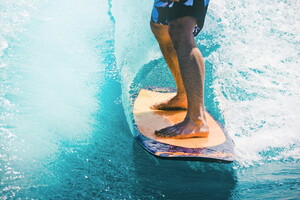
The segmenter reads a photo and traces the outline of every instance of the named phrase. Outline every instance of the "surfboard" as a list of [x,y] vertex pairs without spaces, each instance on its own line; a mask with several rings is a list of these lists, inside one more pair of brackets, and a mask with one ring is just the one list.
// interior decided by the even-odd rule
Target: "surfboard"
[[209,133],[208,137],[200,138],[177,139],[157,137],[155,134],[155,130],[159,130],[161,129],[183,121],[187,111],[181,110],[152,110],[150,106],[165,99],[169,99],[175,96],[175,88],[165,88],[145,87],[138,92],[135,96],[133,108],[133,123],[135,139],[145,150],[153,155],[163,159],[170,159],[207,161],[216,162],[226,162],[228,163],[234,161],[234,146],[233,142],[222,125],[214,119],[212,115],[206,112],[206,118],[208,121],[209,129]]

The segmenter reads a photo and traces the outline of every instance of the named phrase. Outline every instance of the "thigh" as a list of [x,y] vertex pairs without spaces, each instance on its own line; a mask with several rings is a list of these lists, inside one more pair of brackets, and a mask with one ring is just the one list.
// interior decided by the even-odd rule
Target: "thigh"
[[173,3],[169,4],[168,17],[167,21],[170,23],[175,20],[188,16],[192,17],[196,19],[197,26],[195,30],[196,30],[196,34],[195,32],[194,35],[197,35],[203,27],[206,14],[209,0],[181,0],[178,2],[171,2]]
[[191,34],[193,32],[194,28],[195,27],[197,22],[195,18],[191,16],[183,16],[185,17],[178,18],[173,20],[168,23],[169,28],[169,32],[175,32],[175,34],[185,34],[183,33]]

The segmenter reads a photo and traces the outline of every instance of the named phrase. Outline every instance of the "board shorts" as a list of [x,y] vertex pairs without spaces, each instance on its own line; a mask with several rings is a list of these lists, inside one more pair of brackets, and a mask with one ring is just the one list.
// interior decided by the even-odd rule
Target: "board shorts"
[[199,34],[203,27],[209,1],[210,0],[180,0],[179,2],[167,0],[154,0],[154,4],[151,16],[151,21],[152,23],[156,23],[164,25],[168,25],[168,22],[175,20],[182,17],[189,16],[195,17],[197,21],[197,24],[193,32],[193,33],[195,37]]

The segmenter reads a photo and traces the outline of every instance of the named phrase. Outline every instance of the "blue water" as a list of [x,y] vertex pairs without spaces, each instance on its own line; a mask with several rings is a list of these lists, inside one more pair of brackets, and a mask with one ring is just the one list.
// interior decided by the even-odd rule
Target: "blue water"
[[225,199],[299,199],[300,161],[299,113],[300,109],[299,37],[297,1],[244,1],[232,2],[217,0],[211,1],[204,30],[196,39],[206,61],[205,107],[223,123],[236,144],[237,161],[231,164],[223,164],[160,160],[146,153],[134,140],[131,133],[130,111],[132,103],[131,94],[144,85],[174,86],[175,85],[149,28],[149,15],[151,11],[152,1],[92,0],[88,2],[76,0],[0,0],[0,199]]

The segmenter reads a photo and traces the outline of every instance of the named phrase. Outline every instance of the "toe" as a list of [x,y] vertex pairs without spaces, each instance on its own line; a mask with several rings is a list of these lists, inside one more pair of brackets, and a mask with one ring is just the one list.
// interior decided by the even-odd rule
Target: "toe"
[[151,107],[149,108],[154,110],[158,109],[158,105],[155,104],[156,105],[149,106]]
[[169,135],[172,131],[169,129],[172,127],[167,127],[160,130],[156,130],[155,132],[155,135],[161,137],[168,137]]
[[156,136],[162,137],[166,136],[164,135],[165,127],[164,129],[156,130],[155,133]]

